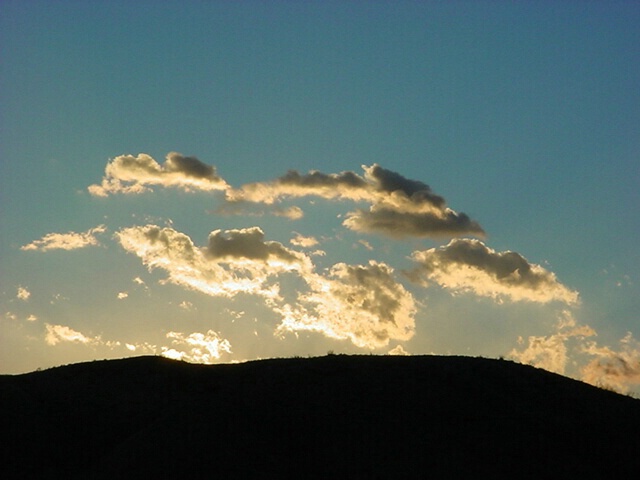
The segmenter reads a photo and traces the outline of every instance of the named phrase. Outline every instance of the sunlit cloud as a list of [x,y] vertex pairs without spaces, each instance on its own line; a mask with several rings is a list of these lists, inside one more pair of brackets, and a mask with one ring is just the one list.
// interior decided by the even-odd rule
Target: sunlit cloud
[[59,325],[52,325],[47,323],[45,324],[46,332],[45,342],[49,345],[53,346],[61,342],[68,342],[85,344],[89,344],[95,342],[95,338],[87,337],[80,332],[74,330],[67,326]]
[[330,200],[347,200],[370,203],[369,210],[359,209],[347,214],[343,225],[358,232],[377,233],[395,237],[415,236],[422,237],[439,237],[469,235],[483,236],[484,232],[478,223],[472,220],[465,213],[458,213],[447,207],[444,198],[432,192],[431,188],[423,182],[408,179],[397,173],[375,164],[371,166],[363,166],[364,176],[348,171],[337,174],[327,174],[314,170],[305,175],[293,170],[271,182],[258,182],[245,185],[239,189],[230,189],[226,193],[229,202],[255,202],[271,205],[285,198],[293,198],[315,196]]
[[121,300],[124,299],[128,298],[129,295],[128,292],[123,292],[125,291],[121,292],[120,292],[117,294],[117,298]]
[[31,314],[27,317],[27,321],[32,322],[34,322],[38,320],[38,317],[36,315],[32,314]]
[[167,333],[166,337],[172,340],[173,347],[162,347],[162,355],[169,358],[197,363],[211,364],[219,360],[224,353],[231,354],[231,345],[229,341],[220,337],[219,334],[209,329],[206,334],[195,332],[188,335],[174,331]]
[[414,251],[411,258],[418,264],[417,268],[409,273],[410,278],[426,285],[432,282],[454,292],[470,292],[480,296],[492,298],[497,301],[525,301],[541,303],[556,301],[572,304],[578,303],[578,293],[567,288],[558,281],[553,273],[536,264],[531,264],[522,256],[514,251],[497,252],[476,239],[454,239],[448,245],[423,251]]
[[287,304],[280,308],[274,309],[283,317],[276,333],[307,331],[319,332],[330,338],[350,340],[354,345],[364,348],[376,348],[388,345],[390,340],[408,340],[414,335],[416,306],[413,296],[399,283],[395,280],[392,268],[384,263],[370,261],[368,265],[348,265],[340,263],[333,266],[328,276],[314,275],[305,276],[311,291],[299,294],[297,305]]
[[[579,325],[571,311],[565,309],[559,313],[555,333],[547,336],[528,336],[526,347],[521,350],[514,349],[509,353],[509,357],[521,363],[528,364],[553,372],[561,374],[565,373],[569,356],[569,349],[568,342],[572,340],[578,343],[577,350],[583,343],[585,338],[596,336],[596,331],[588,325]],[[524,345],[524,339],[519,338],[519,344]]]
[[73,232],[63,233],[49,233],[40,239],[21,247],[21,250],[27,251],[31,250],[44,251],[59,249],[66,250],[73,250],[83,248],[89,246],[98,246],[99,242],[95,235],[103,233],[107,230],[105,225],[100,225],[96,227],[80,233]]
[[388,351],[388,355],[403,356],[407,356],[411,355],[401,346],[403,345],[398,345],[392,349]]
[[213,296],[233,296],[240,293],[256,294],[271,298],[278,297],[278,285],[274,283],[268,284],[269,279],[282,273],[296,271],[300,272],[311,270],[311,263],[309,258],[298,252],[288,249],[278,242],[264,241],[264,234],[260,228],[256,227],[241,230],[213,231],[209,237],[209,244],[205,247],[196,247],[188,236],[168,227],[163,228],[153,225],[149,225],[142,227],[132,227],[123,229],[117,232],[116,237],[125,250],[137,255],[149,269],[160,268],[168,273],[168,281]]
[[285,207],[278,205],[268,204],[266,208],[262,204],[259,209],[255,203],[242,200],[237,201],[229,202],[207,212],[212,214],[225,216],[232,215],[241,215],[247,217],[261,217],[268,214],[278,217],[288,218],[290,220],[298,220],[304,217],[304,212],[299,206],[291,206]]
[[186,301],[182,301],[178,306],[182,309],[189,311],[193,310],[195,308],[192,302]]
[[117,156],[106,165],[104,177],[100,185],[95,184],[88,187],[88,191],[95,196],[107,196],[111,194],[133,194],[142,193],[150,190],[150,186],[176,187],[188,191],[200,190],[205,191],[225,190],[230,187],[217,173],[215,167],[205,164],[195,157],[187,157],[175,152],[170,152],[166,157],[165,162],[161,165],[150,156],[141,152],[138,156],[126,155]]
[[290,243],[295,246],[305,248],[309,248],[315,246],[319,243],[317,239],[311,236],[306,236],[296,233],[295,237],[290,240]]
[[616,351],[608,347],[600,347],[595,342],[591,342],[584,346],[583,351],[588,354],[597,357],[582,368],[582,378],[585,382],[624,393],[628,392],[631,385],[640,385],[640,342],[634,339],[630,332],[620,342],[620,349]]
[[30,298],[31,294],[31,293],[27,288],[20,286],[19,286],[17,290],[17,293],[16,298],[22,301],[26,301]]
[[366,233],[380,233],[393,237],[402,238],[408,236],[439,238],[445,238],[471,234],[484,237],[484,232],[477,222],[473,221],[464,213],[458,213],[448,208],[441,210],[421,212],[403,211],[380,204],[371,206],[369,210],[360,209],[348,213],[343,225],[355,231]]

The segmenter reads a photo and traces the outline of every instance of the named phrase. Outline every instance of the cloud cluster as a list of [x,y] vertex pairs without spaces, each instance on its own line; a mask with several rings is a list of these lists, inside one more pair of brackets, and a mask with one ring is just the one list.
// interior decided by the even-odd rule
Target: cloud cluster
[[212,364],[219,360],[224,353],[231,353],[231,345],[229,341],[220,337],[219,334],[212,330],[208,330],[206,334],[196,332],[186,335],[180,332],[171,331],[165,336],[172,340],[172,344],[179,349],[166,347],[162,347],[162,355],[169,358],[197,363]]
[[278,285],[266,283],[269,278],[284,272],[295,271],[304,271],[310,268],[310,260],[305,255],[288,249],[278,242],[265,242],[262,230],[256,227],[246,229],[225,231],[217,230],[210,234],[208,247],[197,248],[188,236],[169,227],[162,228],[154,225],[125,228],[116,233],[116,237],[124,249],[137,255],[149,269],[160,268],[168,273],[168,281],[209,295],[230,297],[240,293],[256,294],[271,298],[278,297]]
[[596,357],[582,369],[582,379],[591,384],[625,393],[629,390],[629,385],[640,385],[640,342],[634,339],[630,332],[620,341],[621,347],[617,352],[608,347],[600,347],[593,341],[583,347],[583,352]]
[[63,233],[50,233],[41,238],[21,247],[21,250],[26,251],[34,250],[37,251],[46,251],[58,249],[67,250],[73,250],[83,248],[89,246],[99,246],[99,242],[95,235],[106,232],[106,225],[100,225],[96,227],[80,233],[73,232]]
[[[116,236],[125,250],[137,255],[149,269],[160,268],[168,273],[167,281],[213,296],[232,297],[241,293],[262,296],[269,307],[283,317],[277,332],[316,331],[332,338],[349,339],[356,345],[371,348],[387,345],[390,339],[406,340],[412,337],[414,330],[415,303],[412,296],[393,276],[393,269],[384,263],[371,262],[363,266],[353,266],[342,263],[334,265],[327,276],[317,274],[309,256],[290,249],[278,242],[265,241],[263,231],[257,227],[226,231],[216,230],[211,233],[206,247],[196,247],[188,236],[171,228],[149,225],[142,227],[131,227],[119,231]],[[287,304],[281,297],[277,277],[284,273],[293,273],[306,285],[299,293],[295,305]]]
[[137,156],[127,155],[117,156],[107,164],[101,184],[95,184],[88,187],[88,191],[93,195],[102,197],[117,193],[128,194],[134,194],[148,191],[150,186],[177,187],[187,191],[198,190],[208,191],[225,190],[230,186],[217,174],[215,167],[205,164],[195,157],[187,157],[175,152],[170,152],[166,157],[165,162],[161,165],[150,156],[142,153]]
[[285,198],[315,196],[327,199],[347,200],[370,203],[369,209],[358,209],[347,214],[343,225],[357,232],[378,233],[395,237],[417,236],[422,237],[439,237],[466,235],[484,236],[484,232],[478,223],[472,220],[465,213],[458,213],[447,207],[444,198],[432,192],[431,188],[423,182],[409,179],[395,172],[375,164],[371,166],[363,166],[364,175],[360,176],[354,172],[347,171],[336,174],[327,174],[313,170],[305,175],[293,170],[271,182],[259,182],[245,185],[238,190],[227,190],[227,199],[231,202],[257,202],[271,205]]
[[[580,326],[574,325],[569,328],[560,328],[558,332],[548,336],[529,336],[527,346],[521,351],[514,349],[509,353],[509,357],[521,363],[532,365],[555,373],[564,374],[566,369],[569,356],[567,342],[571,339],[582,339],[596,335],[596,331],[587,325]],[[524,339],[520,338],[519,343],[524,343]]]
[[330,338],[348,339],[357,346],[365,348],[376,348],[388,345],[391,339],[402,341],[408,340],[414,335],[416,306],[413,296],[399,283],[395,280],[392,268],[384,263],[370,261],[368,265],[349,265],[342,263],[337,264],[332,267],[328,276],[312,275],[307,278],[310,288],[310,292],[300,294],[295,305],[288,304],[277,310],[282,316],[282,321],[278,328],[279,333],[289,332],[308,331],[319,332]]
[[529,263],[524,257],[514,251],[497,252],[476,239],[453,239],[448,245],[437,248],[413,252],[412,258],[419,266],[408,274],[411,278],[424,284],[434,282],[455,292],[471,292],[477,295],[492,298],[499,301],[506,299],[513,301],[525,301],[541,303],[556,301],[572,304],[578,303],[578,293],[567,288],[558,281],[553,273],[538,265]]

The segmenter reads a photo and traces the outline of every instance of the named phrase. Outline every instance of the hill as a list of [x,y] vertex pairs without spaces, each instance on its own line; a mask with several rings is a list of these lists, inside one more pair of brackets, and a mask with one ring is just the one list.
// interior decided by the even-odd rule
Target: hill
[[408,357],[331,355],[317,358],[276,359],[213,366],[195,365],[159,357],[142,357],[77,364],[21,375],[0,375],[0,396],[2,460],[0,478],[110,479],[115,478],[533,478],[630,478],[640,471],[640,401],[545,371],[507,361],[462,357],[418,356]]

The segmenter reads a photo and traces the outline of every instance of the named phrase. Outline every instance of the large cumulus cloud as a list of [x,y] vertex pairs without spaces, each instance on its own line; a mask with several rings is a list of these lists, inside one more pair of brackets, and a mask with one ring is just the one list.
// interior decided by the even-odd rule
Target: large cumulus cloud
[[148,191],[150,186],[155,185],[167,187],[177,187],[186,190],[202,190],[206,191],[225,190],[230,186],[217,174],[215,167],[205,164],[195,157],[184,156],[175,152],[170,152],[166,157],[165,162],[161,165],[150,156],[141,152],[138,156],[126,155],[117,156],[107,164],[101,184],[95,184],[88,187],[89,192],[96,196],[105,196],[115,193],[131,194]]
[[578,303],[578,294],[560,283],[554,274],[539,265],[529,263],[524,257],[514,251],[497,252],[476,239],[454,239],[446,246],[413,252],[412,258],[419,266],[410,273],[412,279],[426,284],[433,282],[455,292],[470,292],[497,300],[526,301],[541,303],[556,301],[572,304]]

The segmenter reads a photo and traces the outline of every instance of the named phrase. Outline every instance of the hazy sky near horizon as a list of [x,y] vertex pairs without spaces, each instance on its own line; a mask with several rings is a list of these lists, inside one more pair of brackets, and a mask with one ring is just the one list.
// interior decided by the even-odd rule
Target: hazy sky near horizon
[[640,254],[640,7],[634,2],[77,2],[6,1],[0,5],[0,100],[0,373],[18,373],[72,362],[146,354],[210,363],[280,356],[350,353],[449,354],[503,356],[625,391],[640,389]]

